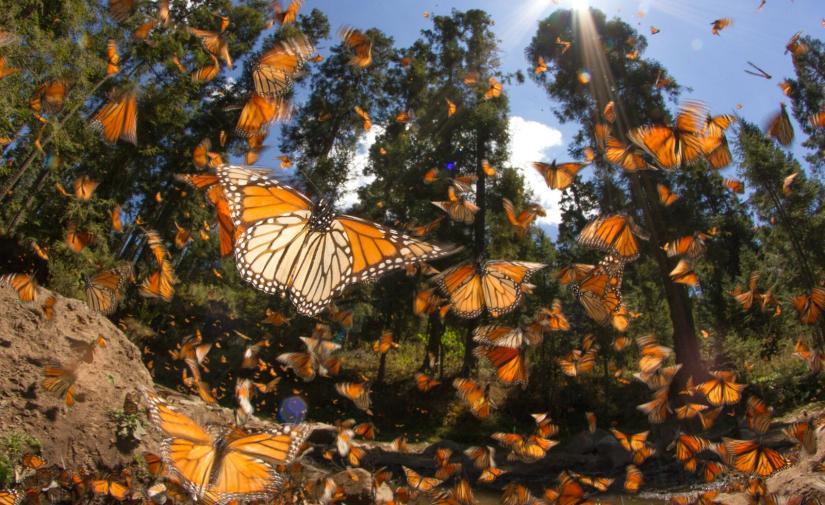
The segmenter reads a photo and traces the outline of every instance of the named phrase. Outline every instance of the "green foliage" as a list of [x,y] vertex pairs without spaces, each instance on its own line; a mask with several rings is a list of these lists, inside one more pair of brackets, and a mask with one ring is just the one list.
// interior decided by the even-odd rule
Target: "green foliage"
[[115,434],[119,440],[141,440],[145,433],[145,423],[143,418],[138,412],[128,413],[121,409],[109,411],[108,415],[115,425]]
[[0,488],[5,488],[13,484],[15,475],[14,471],[15,465],[20,464],[23,455],[29,452],[35,452],[39,450],[41,446],[39,440],[32,436],[22,432],[14,431],[0,435]]

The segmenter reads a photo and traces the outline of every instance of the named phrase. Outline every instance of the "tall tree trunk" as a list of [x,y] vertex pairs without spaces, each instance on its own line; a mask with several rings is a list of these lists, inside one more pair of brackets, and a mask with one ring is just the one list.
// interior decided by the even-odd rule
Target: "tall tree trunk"
[[653,182],[649,177],[632,174],[630,178],[632,194],[637,206],[642,209],[650,236],[653,254],[658,267],[660,282],[664,289],[673,331],[673,343],[677,362],[683,365],[678,376],[674,381],[675,385],[680,385],[689,377],[699,380],[704,380],[708,374],[702,361],[690,301],[685,287],[673,282],[669,274],[673,267],[662,247],[666,244],[663,240],[664,223],[661,216],[652,208],[651,203],[657,192]]
[[421,370],[432,370],[430,356],[434,356],[440,359],[440,348],[445,326],[440,316],[436,310],[429,316],[427,328],[427,342]]

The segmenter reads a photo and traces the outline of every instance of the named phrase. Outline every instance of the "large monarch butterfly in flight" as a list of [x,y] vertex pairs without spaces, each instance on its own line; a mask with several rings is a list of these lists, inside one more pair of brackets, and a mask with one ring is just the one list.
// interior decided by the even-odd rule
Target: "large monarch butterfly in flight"
[[248,431],[238,427],[226,427],[213,431],[204,429],[189,417],[175,410],[154,394],[144,391],[152,421],[162,433],[163,437],[161,457],[167,470],[179,480],[196,501],[204,501],[222,505],[231,501],[264,500],[270,497],[280,489],[283,479],[276,466],[289,464],[299,456],[302,447],[312,430],[308,425],[285,425],[277,429],[261,431]]
[[420,241],[384,226],[351,216],[336,215],[331,204],[325,200],[315,203],[298,191],[249,169],[224,164],[217,170],[236,227],[243,230],[236,242],[235,254],[238,268],[243,279],[264,292],[271,293],[279,291],[287,293],[299,313],[310,316],[320,312],[349,285],[378,278],[389,271],[440,258],[458,252],[459,248],[439,246]]
[[622,214],[612,214],[595,219],[586,225],[579,234],[577,241],[584,246],[601,250],[611,254],[618,255],[620,260],[624,262],[635,260],[639,254],[639,248],[636,237],[646,240],[647,236],[635,223],[632,217]]
[[695,101],[688,101],[680,109],[672,126],[658,125],[649,125],[636,128],[628,133],[628,138],[654,158],[661,167],[667,169],[674,169],[686,162],[692,162],[704,154],[704,119],[707,115],[707,108],[703,103]]
[[257,94],[262,96],[275,98],[284,95],[291,87],[295,74],[299,72],[312,54],[314,50],[313,46],[305,36],[300,34],[279,42],[263,54],[254,68],[252,73],[253,83]]
[[480,263],[471,261],[462,263],[443,272],[436,277],[435,281],[442,291],[449,296],[452,310],[460,317],[470,319],[477,317],[486,309],[494,317],[498,317],[515,309],[521,301],[525,286],[531,276],[546,265],[539,263],[520,261],[491,260]]
[[114,90],[110,96],[109,100],[95,115],[91,121],[91,127],[102,134],[103,138],[107,143],[114,144],[119,139],[137,145],[136,127],[137,119],[137,96],[135,91],[120,91]]

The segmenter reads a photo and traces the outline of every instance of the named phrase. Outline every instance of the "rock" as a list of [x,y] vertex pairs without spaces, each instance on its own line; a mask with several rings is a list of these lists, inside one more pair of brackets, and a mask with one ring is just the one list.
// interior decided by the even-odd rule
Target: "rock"
[[[12,289],[0,288],[0,344],[0,402],[3,414],[0,418],[0,436],[15,433],[25,433],[41,441],[43,455],[47,461],[67,466],[90,469],[100,465],[111,468],[132,461],[132,455],[121,451],[114,442],[115,424],[110,413],[122,407],[126,392],[136,392],[139,387],[152,388],[152,378],[141,361],[139,349],[105,316],[92,312],[84,302],[66,298],[42,289],[37,302],[23,304]],[[75,389],[76,401],[75,406],[67,407],[63,398],[43,388],[43,367],[55,362],[64,367],[77,365]],[[91,364],[80,362],[78,353],[70,345],[70,341],[94,342],[100,335],[106,339],[105,347],[96,347]],[[43,315],[40,302],[50,295],[55,296],[54,319],[48,322]]]

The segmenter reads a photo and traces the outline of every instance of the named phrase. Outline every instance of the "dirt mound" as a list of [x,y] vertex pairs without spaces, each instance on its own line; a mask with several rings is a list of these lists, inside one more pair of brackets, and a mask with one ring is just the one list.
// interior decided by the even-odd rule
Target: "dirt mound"
[[[153,388],[152,378],[140,359],[140,351],[109,319],[90,310],[85,303],[42,290],[37,302],[30,304],[21,303],[12,289],[0,288],[0,413],[0,436],[24,432],[40,441],[43,455],[47,461],[74,468],[112,467],[133,460],[128,447],[118,447],[115,422],[111,413],[123,407],[124,398],[128,392],[136,393],[139,387]],[[44,367],[53,364],[67,367],[76,366],[75,404],[68,408],[63,397],[43,389]],[[47,320],[41,308],[41,301],[50,295],[56,298],[53,320]],[[83,343],[94,346],[91,363],[82,362]],[[106,340],[103,347],[94,342],[101,336]]]

